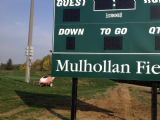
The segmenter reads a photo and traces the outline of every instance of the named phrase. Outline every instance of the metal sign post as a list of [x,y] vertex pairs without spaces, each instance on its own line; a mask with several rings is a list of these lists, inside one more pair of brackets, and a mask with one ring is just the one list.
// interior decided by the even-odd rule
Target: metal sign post
[[157,120],[157,82],[152,82],[152,98],[151,105],[152,103],[151,110],[151,120]]
[[76,120],[76,113],[77,99],[77,90],[78,78],[72,78],[72,99],[71,112],[71,120]]

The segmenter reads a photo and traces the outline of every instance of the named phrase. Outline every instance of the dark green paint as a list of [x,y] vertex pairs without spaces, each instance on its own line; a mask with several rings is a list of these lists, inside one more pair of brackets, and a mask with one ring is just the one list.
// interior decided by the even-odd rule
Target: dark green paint
[[[149,29],[152,27],[160,27],[160,19],[156,19],[152,20],[150,18],[150,6],[155,5],[160,5],[160,3],[144,3],[144,0],[136,0],[136,10],[125,10],[103,11],[93,11],[93,0],[86,0],[85,6],[81,6],[77,7],[76,6],[68,7],[56,7],[57,0],[53,3],[55,4],[55,14],[54,37],[54,52],[57,52],[52,54],[52,76],[59,77],[72,77],[101,78],[120,79],[131,80],[135,80],[160,81],[160,67],[155,69],[159,74],[146,74],[146,69],[142,70],[142,74],[136,74],[137,70],[137,65],[136,61],[149,61],[151,67],[156,64],[160,66],[160,54],[155,55],[155,54],[151,55],[147,54],[143,55],[142,54],[138,55],[134,54],[110,55],[102,54],[105,53],[160,53],[160,50],[155,50],[155,36],[160,36],[158,33],[153,34],[149,34]],[[65,60],[69,60],[70,63],[77,63],[81,60],[85,60],[93,65],[97,63],[103,64],[103,61],[106,60],[106,61],[111,60],[113,64],[130,64],[130,74],[126,73],[115,73],[93,72],[74,72],[56,71],[57,67],[57,60],[61,60],[62,64],[64,64]],[[104,36],[123,36],[123,50],[104,50]],[[76,9],[80,8],[80,22],[63,22],[63,9]],[[72,29],[84,29],[84,35],[58,35],[60,29],[67,29]],[[75,37],[75,50],[66,50],[66,37],[73,36]],[[115,28],[128,28],[127,34],[123,35],[115,35]],[[106,18],[106,14],[122,13],[122,18]],[[101,31],[100,28],[111,28],[111,35],[101,35]],[[77,52],[88,53],[102,53],[98,55],[96,54],[76,54]],[[71,54],[66,54],[66,52],[75,52],[75,54]],[[63,54],[59,54],[58,52],[64,52]]]

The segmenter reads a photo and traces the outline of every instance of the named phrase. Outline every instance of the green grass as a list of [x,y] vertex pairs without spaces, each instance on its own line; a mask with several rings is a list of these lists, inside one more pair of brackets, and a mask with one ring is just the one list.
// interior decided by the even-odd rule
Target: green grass
[[[138,90],[133,88],[134,87],[129,87],[130,94],[134,99],[134,100],[138,101],[139,105],[140,106],[144,108],[150,108],[151,106],[151,92],[147,92],[141,91]],[[160,93],[158,90],[157,99],[157,113],[159,117],[160,115],[160,111],[159,113],[160,109],[160,100],[159,102],[160,97]]]
[[[38,81],[42,76],[50,74],[50,72],[46,71],[31,71],[30,76],[30,83],[26,83],[25,80],[25,71],[0,71],[0,109],[0,113],[5,113],[12,110],[25,106],[29,106],[31,108],[18,113],[23,115],[32,112],[41,112],[41,110],[46,109],[57,109],[61,108],[65,110],[70,110],[71,97],[72,85],[72,78],[56,78],[53,82],[53,87],[45,87],[33,86],[33,81]],[[79,103],[83,103],[84,102],[79,99],[83,98],[87,99],[96,98],[96,95],[103,95],[104,91],[105,93],[107,89],[108,88],[116,86],[116,83],[110,80],[106,79],[97,79],[79,78],[78,81],[78,98],[77,102]],[[26,120],[28,119],[32,119],[34,120],[34,118],[26,118]],[[15,114],[12,118],[16,117],[16,115]],[[7,118],[5,119],[9,119],[11,118]]]
[[149,107],[151,104],[151,96],[150,98],[151,94],[152,93],[147,93],[139,91],[136,90],[131,87],[129,87],[130,94],[134,99],[135,97],[135,100],[139,101],[139,105],[142,107]]

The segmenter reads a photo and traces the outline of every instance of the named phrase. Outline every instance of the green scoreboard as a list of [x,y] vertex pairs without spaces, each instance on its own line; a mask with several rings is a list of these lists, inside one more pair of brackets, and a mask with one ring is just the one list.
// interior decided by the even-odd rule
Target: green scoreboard
[[106,78],[113,79],[136,80],[160,81],[160,0],[54,0],[54,20],[53,41],[52,66],[51,75],[57,77],[72,77],[76,78],[80,77],[93,78]]

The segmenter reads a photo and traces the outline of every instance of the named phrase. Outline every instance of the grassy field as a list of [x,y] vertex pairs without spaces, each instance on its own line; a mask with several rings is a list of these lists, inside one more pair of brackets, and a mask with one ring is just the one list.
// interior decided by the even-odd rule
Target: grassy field
[[[33,120],[38,120],[30,116],[33,114],[37,115],[36,116],[36,118],[41,117],[41,114],[36,114],[34,113],[42,113],[44,109],[48,109],[49,110],[52,108],[59,109],[70,110],[71,102],[72,79],[73,78],[56,78],[53,82],[53,87],[45,87],[33,86],[33,81],[38,80],[43,76],[51,73],[47,71],[31,71],[30,83],[25,83],[25,71],[0,71],[0,114],[5,114],[2,116],[0,116],[0,119],[4,120],[7,119],[14,120],[12,119]],[[106,88],[112,88],[117,85],[116,83],[110,80],[106,79],[86,79],[82,78],[78,80],[78,100],[77,102],[85,103],[79,99],[84,99],[84,100],[103,96],[104,92],[108,89]],[[55,113],[55,116],[58,116],[64,120],[66,119],[66,120],[70,118],[70,114],[65,114],[62,116],[58,114]],[[25,109],[27,105],[29,108]],[[18,109],[23,109],[19,111],[21,112],[16,112],[20,110]],[[17,114],[12,114],[12,113],[16,113]],[[49,111],[52,112],[53,114],[53,111]]]

